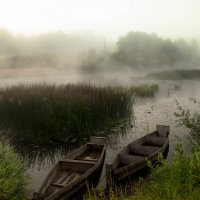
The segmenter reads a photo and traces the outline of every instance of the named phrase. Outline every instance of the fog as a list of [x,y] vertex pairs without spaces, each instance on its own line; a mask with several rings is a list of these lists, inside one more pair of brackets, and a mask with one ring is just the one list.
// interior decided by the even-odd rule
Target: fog
[[21,0],[15,1],[11,0],[1,1],[0,12],[0,26],[5,28],[16,34],[21,33],[29,35],[61,30],[67,33],[80,31],[81,30],[89,30],[97,34],[103,35],[110,40],[116,41],[120,36],[125,34],[130,31],[139,31],[149,33],[154,32],[162,37],[176,39],[180,37],[187,38],[194,38],[199,39],[200,31],[198,22],[200,21],[199,8],[200,10],[200,2],[197,0],[120,0],[83,0],[85,1],[77,0],[41,0]]
[[[61,31],[54,32],[50,32],[42,34],[35,36],[29,37],[21,35],[13,35],[8,31],[4,29],[0,29],[0,49],[1,67],[14,67],[12,68],[21,67],[59,67],[71,67],[83,61],[86,56],[95,56],[96,53],[100,53],[104,50],[104,46],[105,40],[103,37],[94,35],[90,33],[86,33],[79,35],[71,34],[67,34]],[[113,48],[113,44],[109,41],[106,41],[110,49]]]
[[197,23],[200,19],[199,11],[200,5],[199,1],[195,0],[179,0],[175,1],[153,0],[144,0],[138,1],[134,0],[102,1],[91,0],[81,1],[65,1],[61,0],[57,1],[53,0],[52,1],[42,0],[28,1],[22,0],[15,2],[8,0],[1,4],[0,11],[0,79],[9,82],[13,79],[22,80],[32,79],[38,80],[55,79],[59,77],[63,80],[66,74],[69,81],[82,80],[83,76],[87,79],[94,79],[94,74],[98,77],[110,79],[114,73],[118,73],[122,79],[128,76],[132,78],[143,72],[147,73],[153,71],[169,69],[198,69],[200,65],[199,38],[200,31]]
[[0,68],[59,68],[63,69],[72,68],[78,68],[83,70],[92,72],[112,69],[116,70],[129,68],[138,70],[142,68],[146,70],[156,68],[195,68],[199,66],[199,47],[197,41],[193,39],[191,42],[186,42],[185,40],[181,39],[176,40],[164,39],[154,33],[150,34],[142,32],[136,32],[132,31],[120,37],[117,42],[108,41],[103,37],[88,33],[78,35],[65,33],[60,31],[54,32],[50,32],[30,37],[19,35],[14,35],[4,29],[0,29]]

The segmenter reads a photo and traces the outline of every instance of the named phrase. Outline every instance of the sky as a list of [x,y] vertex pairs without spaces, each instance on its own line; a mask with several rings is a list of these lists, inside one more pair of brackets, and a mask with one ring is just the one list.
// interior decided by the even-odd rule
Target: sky
[[178,37],[187,38],[200,38],[200,0],[0,0],[0,27],[6,28],[13,33],[31,35],[48,32],[61,31],[68,33],[88,31],[105,36],[107,38],[114,40],[130,31],[140,31],[150,33],[154,32],[163,37],[178,38]]

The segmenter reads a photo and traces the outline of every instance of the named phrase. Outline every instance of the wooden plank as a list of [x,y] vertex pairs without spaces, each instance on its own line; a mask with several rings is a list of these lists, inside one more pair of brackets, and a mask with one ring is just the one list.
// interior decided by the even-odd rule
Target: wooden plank
[[136,164],[143,160],[145,160],[145,158],[141,156],[132,155],[125,153],[121,154],[119,154],[119,158],[121,163],[125,165],[134,164],[135,163]]
[[160,148],[159,147],[151,146],[144,145],[140,144],[136,145],[131,145],[130,143],[130,147],[131,151],[130,154],[137,154],[143,156],[148,156],[155,153],[155,152],[159,151]]
[[[63,195],[68,197],[76,191],[83,185],[82,183],[92,176],[97,169],[99,169],[104,159],[105,153],[105,138],[100,137],[97,141],[94,137],[91,142],[96,142],[100,144],[91,143],[86,144],[75,150],[67,155],[64,160],[59,161],[56,165],[51,171],[46,178],[42,185],[38,191],[34,196],[34,200],[39,200],[42,196],[42,200],[54,200],[59,198]],[[81,155],[84,155],[84,160],[77,160],[75,159]],[[92,150],[98,151],[98,154],[90,152],[90,148]],[[88,160],[87,155],[89,155],[89,159]],[[104,139],[104,144],[102,143]]]
[[65,187],[65,185],[56,183],[51,183],[51,186],[60,187]]
[[61,163],[69,163],[80,164],[78,165],[82,164],[85,165],[83,164],[95,165],[96,163],[96,162],[84,160],[78,160],[64,159],[65,160],[60,160]]
[[80,148],[76,149],[69,153],[63,158],[66,159],[72,159],[72,160],[79,156],[83,153],[87,151],[89,147],[88,146],[86,143],[84,146],[83,144]]
[[71,172],[61,171],[64,173],[59,173],[59,178],[60,176],[59,180],[58,178],[56,182],[60,184],[64,184],[62,183],[67,179],[68,180],[72,174]]
[[147,166],[147,161],[146,159],[153,161],[157,158],[158,154],[164,152],[168,145],[169,145],[169,141],[168,137],[169,133],[169,126],[157,125],[157,130],[142,137],[134,141],[122,149],[120,153],[118,154],[117,158],[119,158],[120,162],[115,162],[118,160],[116,159],[111,163],[106,165],[107,170],[107,177],[109,173],[115,181],[119,181],[144,168]]
[[98,162],[99,158],[101,154],[102,149],[98,148],[90,148],[92,149],[88,149],[88,151],[83,153],[84,154],[79,155],[81,156],[76,157],[76,160],[81,160],[79,161],[83,160],[81,161],[87,161]]

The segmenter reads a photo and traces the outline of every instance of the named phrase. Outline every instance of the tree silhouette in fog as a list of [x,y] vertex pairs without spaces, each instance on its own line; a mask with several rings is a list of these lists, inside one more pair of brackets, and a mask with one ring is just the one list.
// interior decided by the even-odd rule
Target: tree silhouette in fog
[[173,42],[169,39],[163,39],[159,37],[155,34],[149,34],[141,32],[130,32],[125,36],[120,38],[117,43],[117,51],[112,55],[113,59],[119,62],[127,64],[134,67],[149,67],[164,66],[171,67],[176,66],[189,67],[190,65],[199,64],[198,45],[194,40],[191,44],[188,44],[182,39]]

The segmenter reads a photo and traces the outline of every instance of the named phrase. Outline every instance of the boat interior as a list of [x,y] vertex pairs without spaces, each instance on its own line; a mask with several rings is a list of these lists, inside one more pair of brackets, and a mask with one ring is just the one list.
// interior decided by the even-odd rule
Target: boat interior
[[146,160],[146,157],[150,156],[158,152],[159,152],[160,148],[165,144],[167,137],[160,137],[157,133],[157,131],[156,130],[153,134],[142,138],[141,139],[130,144],[128,146],[125,150],[120,153],[119,154],[119,158],[120,164],[119,162],[118,168],[120,168],[126,166],[130,164],[135,164],[136,166],[138,162],[138,164],[141,162]]
[[103,149],[103,145],[100,145],[90,144],[88,142],[87,147],[85,150],[86,151],[80,152],[80,156],[79,154],[75,159],[76,160],[80,160],[89,161],[98,162],[99,159],[101,155],[101,153]]
[[45,196],[46,198],[56,192],[65,187],[71,183],[75,181],[81,176],[97,164],[101,155],[104,145],[99,145],[91,144],[87,143],[81,151],[75,152],[74,156],[71,157],[74,159],[66,158],[58,162],[50,177],[49,183],[47,188],[46,189]]
[[63,160],[64,161],[59,161],[55,174],[52,175],[50,183],[45,193],[45,197],[47,197],[58,191],[62,188],[66,187],[69,184],[75,181],[82,175],[90,169],[95,165],[95,163],[86,161],[86,162],[79,161]]

